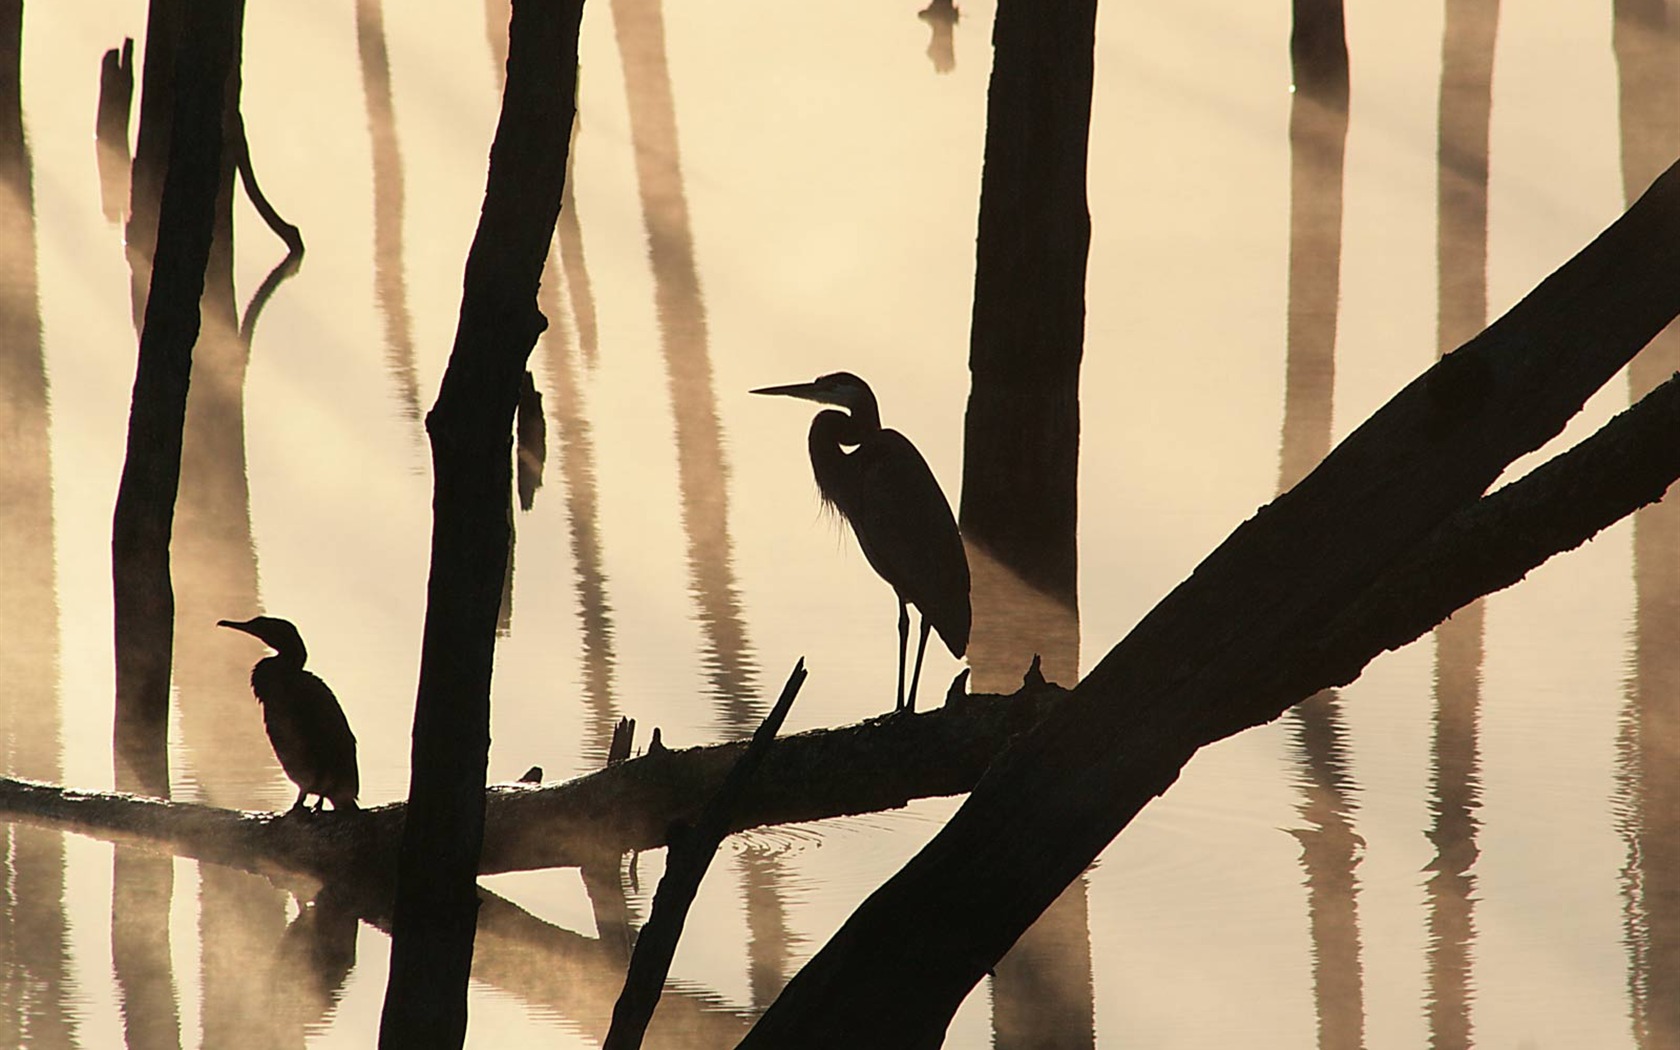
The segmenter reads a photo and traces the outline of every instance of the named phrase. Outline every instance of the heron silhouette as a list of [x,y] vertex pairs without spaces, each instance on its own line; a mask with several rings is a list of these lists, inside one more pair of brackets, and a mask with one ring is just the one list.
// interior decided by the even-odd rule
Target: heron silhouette
[[[876,398],[866,382],[852,373],[836,372],[808,383],[758,388],[751,393],[794,397],[845,408],[845,412],[828,409],[817,413],[809,429],[808,446],[817,485],[825,503],[836,509],[849,523],[870,566],[896,591],[899,613],[898,687],[896,709],[913,711],[930,625],[954,656],[961,658],[966,650],[971,620],[969,569],[960,533],[943,493],[919,450],[899,432],[881,426]],[[920,634],[907,695],[904,687],[909,625],[907,605],[915,605],[920,615]]]
[[315,812],[330,800],[335,810],[356,809],[359,784],[355,739],[336,696],[322,679],[303,668],[308,654],[298,629],[286,619],[260,615],[245,621],[219,620],[218,624],[256,637],[277,652],[256,662],[250,676],[251,688],[262,707],[265,730],[284,772],[300,789],[292,809],[303,809],[307,795],[316,794]]

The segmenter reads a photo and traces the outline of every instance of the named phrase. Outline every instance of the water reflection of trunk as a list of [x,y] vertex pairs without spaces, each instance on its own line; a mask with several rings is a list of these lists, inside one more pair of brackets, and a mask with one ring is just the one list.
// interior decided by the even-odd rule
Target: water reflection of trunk
[[[1436,702],[1431,779],[1432,843],[1436,850],[1426,891],[1429,907],[1427,1006],[1432,1048],[1454,1048],[1471,1046],[1471,954],[1474,935],[1474,866],[1478,852],[1480,678],[1484,644],[1483,603],[1478,599],[1436,629]],[[1438,349],[1445,355],[1483,329],[1487,313],[1487,190],[1492,72],[1499,6],[1488,0],[1448,0],[1445,17],[1438,133]]]
[[[303,906],[275,943],[263,945],[270,962],[258,986],[267,995],[258,1007],[275,1032],[271,1046],[303,1046],[309,1033],[318,1027],[341,998],[345,983],[356,962],[357,937],[360,925],[357,911],[328,887]],[[253,971],[263,971],[260,954],[244,964]]]
[[927,7],[918,12],[918,18],[929,25],[930,37],[926,53],[937,73],[944,74],[954,70],[956,63],[954,48],[954,28],[959,20],[960,12],[951,0],[932,0]]
[[[1342,227],[1343,169],[1348,121],[1349,71],[1341,0],[1296,0],[1291,45],[1293,88],[1290,122],[1291,172],[1288,328],[1284,417],[1280,447],[1279,492],[1287,491],[1319,463],[1331,446]],[[1306,826],[1293,832],[1301,845],[1313,958],[1314,995],[1320,1048],[1363,1046],[1363,989],[1356,872],[1362,843],[1353,826],[1356,787],[1350,775],[1339,695],[1326,689],[1292,708],[1287,717],[1301,798],[1296,808]]]
[[1436,692],[1430,806],[1434,819],[1428,836],[1436,850],[1425,891],[1429,905],[1427,987],[1430,1046],[1439,1050],[1473,1046],[1471,1023],[1471,952],[1474,935],[1474,867],[1479,851],[1476,840],[1479,824],[1474,812],[1480,807],[1478,728],[1480,675],[1483,646],[1483,603],[1478,601],[1456,612],[1451,619],[1436,629]]
[[[6,597],[0,612],[0,681],[0,769],[10,775],[52,782],[62,781],[62,743],[48,394],[38,297],[31,161],[23,127],[20,80],[22,0],[0,1],[0,594]],[[73,1046],[76,1029],[67,1002],[70,990],[68,933],[64,896],[64,834],[5,823],[0,830],[0,1044],[52,1048]]]
[[[613,1006],[623,985],[625,960],[618,946],[549,925],[496,896],[486,892],[480,914],[473,966],[474,977],[521,999],[527,1005],[556,1014],[595,1038],[603,1036],[610,1025]],[[650,1050],[719,1050],[736,1045],[745,1035],[749,1022],[715,995],[683,988],[666,988],[643,1043]]]
[[[572,352],[572,332],[564,325],[559,305],[557,260],[551,252],[547,273],[539,292],[551,325],[542,340],[554,396],[549,409],[557,432],[559,468],[565,491],[569,538],[573,556],[583,654],[584,698],[590,709],[582,758],[591,765],[605,760],[619,714],[615,704],[613,679],[615,668],[613,613],[608,598],[600,532],[597,480],[592,427],[583,402],[577,363]],[[564,217],[572,206],[569,175],[561,213]]]
[[[1085,192],[1095,13],[1095,0],[1056,4],[1047,10],[1008,0],[997,9],[980,206],[970,353],[972,384],[966,415],[960,521],[970,562],[973,629],[967,654],[976,691],[1012,691],[1036,653],[1047,678],[1070,686],[1078,677],[1077,553],[1079,382],[1084,330],[1084,291],[1090,229]],[[1094,1008],[1086,880],[1081,876],[1039,917],[995,968],[992,980],[994,1045],[1000,1048],[1094,1046]]]
[[[1637,512],[1633,532],[1636,605],[1631,680],[1622,719],[1619,782],[1629,860],[1623,874],[1629,957],[1630,1008],[1636,1045],[1645,1048],[1680,1048],[1680,703],[1680,542],[1680,508],[1671,499]],[[1638,196],[1680,149],[1680,65],[1680,47],[1667,5],[1658,0],[1642,2],[1616,2],[1614,42],[1620,78],[1623,180],[1628,200]],[[1629,368],[1631,397],[1637,400],[1680,368],[1680,334],[1671,326],[1634,359]]]
[[612,0],[611,8],[625,77],[632,138],[649,254],[656,287],[656,307],[675,423],[680,496],[691,584],[705,642],[704,660],[722,725],[735,736],[752,732],[762,717],[764,705],[757,695],[757,674],[733,574],[731,541],[728,531],[728,475],[713,388],[705,310],[697,271],[679,154],[674,100],[667,62],[661,0]]
[[[680,160],[674,99],[668,66],[660,0],[613,0],[611,7],[624,74],[639,190],[656,290],[656,307],[675,423],[680,495],[692,590],[705,643],[704,661],[723,728],[735,737],[753,732],[763,714],[754,656],[747,636],[733,572],[731,539],[728,530],[728,476],[713,387],[705,309],[697,268]],[[755,1007],[768,1007],[766,991],[786,983],[787,946],[785,911],[779,865],[768,855],[745,866],[743,891],[753,939],[749,951]]]
[[403,248],[404,180],[394,114],[389,59],[383,25],[382,0],[356,0],[356,20],[359,59],[372,148],[374,204],[374,261],[376,298],[384,321],[387,367],[398,388],[402,410],[410,422],[419,424],[423,416],[409,311],[407,306]]

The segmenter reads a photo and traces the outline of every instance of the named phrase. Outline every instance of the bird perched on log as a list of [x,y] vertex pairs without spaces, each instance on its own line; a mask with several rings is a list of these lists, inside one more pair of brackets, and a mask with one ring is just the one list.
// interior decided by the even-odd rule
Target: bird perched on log
[[[935,628],[951,653],[960,659],[966,651],[971,619],[969,570],[963,544],[950,507],[924,458],[904,435],[881,426],[876,399],[867,383],[852,373],[836,372],[809,383],[759,388],[751,393],[788,396],[842,407],[848,411],[824,410],[816,415],[809,430],[808,446],[816,481],[823,500],[847,519],[869,564],[896,592],[899,609],[898,710],[914,710],[916,690],[930,627]],[[906,696],[905,670],[909,623],[907,605],[915,605],[921,618],[916,657]]]
[[217,624],[254,636],[275,650],[275,654],[258,661],[251,671],[251,688],[262,708],[266,733],[285,774],[300,789],[292,809],[303,809],[307,795],[316,795],[315,812],[330,800],[335,810],[356,809],[359,784],[355,739],[336,696],[322,679],[303,668],[308,654],[300,634],[291,622],[277,617],[259,616],[245,621],[220,620]]

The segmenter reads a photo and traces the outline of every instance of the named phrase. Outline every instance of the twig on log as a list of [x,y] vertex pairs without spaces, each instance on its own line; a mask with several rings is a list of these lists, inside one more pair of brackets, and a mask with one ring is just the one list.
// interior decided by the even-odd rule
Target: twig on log
[[612,1024],[603,1044],[603,1050],[638,1050],[669,972],[688,912],[713,856],[729,829],[732,812],[760,767],[807,674],[802,657],[791,673],[780,696],[725,779],[692,826],[673,828],[665,871],[655,896],[649,920],[644,924],[631,959],[622,992],[614,1009]]

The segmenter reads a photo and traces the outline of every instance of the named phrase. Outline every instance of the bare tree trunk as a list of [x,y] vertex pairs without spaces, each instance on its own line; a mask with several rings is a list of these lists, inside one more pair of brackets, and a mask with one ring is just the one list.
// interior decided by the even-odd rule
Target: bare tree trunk
[[466,1031],[466,995],[477,909],[476,876],[484,827],[484,792],[489,740],[489,699],[496,623],[508,554],[513,419],[528,356],[545,324],[535,298],[560,204],[575,105],[578,30],[583,0],[552,3],[517,0],[511,21],[508,73],[480,222],[467,262],[457,335],[436,405],[426,419],[434,463],[434,533],[413,743],[408,817],[402,840],[390,974],[381,1025],[381,1047],[460,1047]]
[[114,513],[112,546],[117,677],[116,740],[120,754],[145,764],[143,790],[167,791],[167,766],[160,767],[167,728],[174,608],[169,551],[181,464],[182,436],[193,350],[200,324],[199,306],[211,244],[221,172],[225,86],[238,55],[244,3],[189,5],[180,28],[181,48],[174,79],[168,171],[164,182],[129,424],[127,450]]
[[1084,299],[1090,224],[1085,192],[1097,0],[1061,0],[1047,5],[1003,0],[997,10],[980,207],[970,357],[973,384],[967,411],[960,523],[966,540],[991,552],[1024,582],[1070,605],[1077,586],[1078,383],[1084,332]]

